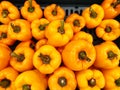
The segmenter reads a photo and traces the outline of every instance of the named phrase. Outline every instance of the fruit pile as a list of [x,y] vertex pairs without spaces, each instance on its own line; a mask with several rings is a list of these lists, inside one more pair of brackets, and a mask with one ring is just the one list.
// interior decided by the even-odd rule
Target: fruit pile
[[[119,45],[114,42],[116,40],[120,41],[120,22],[116,19],[114,19],[120,15],[120,0],[103,0],[101,4],[93,4],[83,10],[81,15],[77,13],[72,13],[67,16],[65,10],[60,6],[56,4],[51,4],[45,7],[44,10],[41,7],[35,0],[25,0],[23,5],[20,9],[9,1],[4,0],[0,2],[0,64],[0,90],[77,90],[75,89],[84,90],[120,90],[120,69],[119,65],[120,59],[120,49]],[[93,34],[88,32],[93,30],[98,40],[103,40],[99,43],[93,45],[94,39]]]

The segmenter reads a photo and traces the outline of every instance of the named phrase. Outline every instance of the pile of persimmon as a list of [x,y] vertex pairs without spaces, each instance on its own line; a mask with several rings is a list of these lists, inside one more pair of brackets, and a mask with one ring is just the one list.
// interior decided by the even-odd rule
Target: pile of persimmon
[[[119,65],[120,61],[120,50],[119,45],[114,42],[116,40],[120,38],[120,22],[116,19],[120,14],[120,0],[103,0],[101,4],[93,4],[88,7],[84,8],[81,15],[77,13],[72,13],[67,16],[65,11],[63,7],[57,4],[52,4],[45,6],[43,10],[38,2],[34,0],[25,0],[23,4],[20,8],[10,2],[11,1],[4,0],[0,2],[0,64],[0,90],[61,90],[77,90],[75,89],[83,90],[120,90],[120,69]],[[85,31],[85,29],[94,30],[96,36],[98,39],[103,41],[97,44],[93,44],[95,39],[91,33]]]

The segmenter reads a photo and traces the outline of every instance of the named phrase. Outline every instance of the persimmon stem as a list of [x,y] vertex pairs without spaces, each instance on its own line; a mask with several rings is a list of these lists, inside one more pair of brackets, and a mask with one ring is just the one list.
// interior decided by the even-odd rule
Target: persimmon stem
[[117,54],[116,54],[112,51],[108,51],[107,54],[109,59],[112,60],[115,58],[117,58]]
[[27,84],[26,84],[22,86],[22,90],[31,90],[31,86]]
[[58,29],[58,32],[62,34],[66,33],[65,32],[64,27],[64,21],[62,19],[60,23],[61,23],[61,25]]
[[2,79],[0,82],[0,86],[4,88],[6,88],[10,86],[11,82],[11,81],[5,78],[6,79]]
[[12,57],[16,57],[18,62],[22,62],[25,58],[23,54],[19,54],[19,55],[14,52],[12,52],[11,55]]
[[88,85],[92,87],[94,87],[96,84],[96,80],[94,78],[90,78],[92,79],[88,80]]
[[52,15],[55,16],[57,15],[57,6],[58,8],[57,4],[52,12]]
[[13,32],[18,33],[22,30],[21,29],[19,25],[18,27],[17,25],[15,26],[12,22],[11,24],[12,29],[13,27]]
[[59,77],[58,80],[58,84],[62,87],[66,86],[67,84],[67,79],[64,77]]
[[105,32],[110,33],[112,29],[111,28],[110,26],[106,26],[105,31]]
[[30,5],[28,9],[28,11],[32,13],[34,11],[34,7],[32,5],[32,0],[28,0]]
[[5,18],[7,17],[9,13],[8,10],[7,11],[6,9],[2,11],[2,17]]
[[2,38],[7,38],[7,33],[2,32],[0,37],[0,41]]
[[91,61],[91,59],[87,57],[87,55],[85,51],[80,51],[78,55],[78,58],[81,60],[85,60],[89,62]]
[[73,25],[76,26],[80,27],[80,23],[79,20],[75,19],[77,20],[74,20]]
[[42,32],[43,29],[44,31],[47,25],[48,27],[48,22],[47,24],[40,25],[39,28]]
[[97,16],[97,14],[92,7],[89,8],[90,14],[91,19],[92,18],[96,18]]
[[112,3],[111,6],[114,8],[116,8],[117,5],[120,4],[120,0],[116,0],[118,1]]
[[39,56],[40,57],[44,65],[45,64],[49,64],[51,60],[50,56],[46,55],[43,55],[41,52]]
[[120,79],[119,77],[116,81],[115,79],[115,83],[119,88],[120,86]]

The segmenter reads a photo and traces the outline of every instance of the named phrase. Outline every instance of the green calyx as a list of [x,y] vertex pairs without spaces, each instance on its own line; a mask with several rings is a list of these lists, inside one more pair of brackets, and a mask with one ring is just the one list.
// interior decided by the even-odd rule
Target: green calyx
[[7,33],[2,32],[0,38],[0,40],[3,39],[7,38]]
[[13,32],[18,33],[22,30],[21,29],[20,26],[15,25],[11,23],[11,26],[13,30]]
[[115,79],[115,82],[116,86],[120,87],[120,79],[119,77],[116,81]]
[[67,79],[65,77],[62,77],[58,78],[58,84],[62,87],[66,86],[67,84]]
[[41,61],[42,59],[43,64],[49,64],[51,60],[50,56],[48,55],[43,55],[41,52],[40,55],[37,57],[40,57]]
[[60,23],[62,24],[60,25],[62,26],[58,27],[58,31],[60,34],[64,34],[65,33],[64,26],[64,21],[62,19]]
[[30,13],[34,12],[34,8],[35,9],[32,5],[32,0],[28,0],[30,5],[28,9],[28,10]]
[[116,0],[118,1],[111,3],[111,5],[113,8],[117,8],[115,7],[120,4],[120,0]]
[[89,62],[92,60],[87,56],[87,55],[85,51],[80,51],[78,55],[78,58],[81,60],[85,60]]
[[92,18],[96,18],[97,16],[97,14],[92,7],[89,8],[90,14],[91,19]]
[[113,29],[109,26],[106,26],[105,31],[105,32],[110,33],[112,30]]
[[52,15],[55,16],[57,15],[57,6],[58,8],[57,4],[52,12]]
[[94,78],[90,78],[92,79],[88,80],[88,84],[90,87],[94,87],[96,84],[96,80]]
[[107,53],[109,60],[114,60],[112,59],[117,58],[117,54],[116,54],[112,51],[108,51]]
[[24,54],[19,54],[19,55],[14,52],[13,53],[12,51],[11,56],[17,58],[18,63],[19,62],[22,62],[25,58]]
[[42,32],[43,29],[44,31],[47,25],[48,27],[48,22],[47,24],[40,25],[39,28]]
[[22,86],[22,90],[31,90],[31,86],[27,84],[26,84]]
[[78,21],[77,19],[73,21],[73,25],[79,27],[80,27],[80,24],[79,19]]
[[6,88],[10,86],[11,82],[11,81],[5,78],[6,79],[2,79],[0,82],[0,86],[3,88]]
[[5,9],[5,10],[2,11],[2,17],[5,18],[8,16],[9,12],[9,11]]

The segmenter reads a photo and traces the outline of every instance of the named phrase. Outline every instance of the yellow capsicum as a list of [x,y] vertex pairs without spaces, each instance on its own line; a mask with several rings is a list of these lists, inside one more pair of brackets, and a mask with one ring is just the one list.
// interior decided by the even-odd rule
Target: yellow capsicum
[[45,32],[45,36],[48,40],[48,44],[53,45],[55,47],[60,47],[65,45],[66,44],[72,39],[73,35],[73,30],[70,24],[71,23],[66,23],[62,20],[55,20],[50,23],[49,24],[46,29]]
[[87,69],[92,66],[96,58],[96,53],[95,48],[92,43],[89,42],[81,39],[79,40],[73,40],[70,42],[63,48],[62,52],[61,56],[62,55],[63,62],[65,66],[66,66],[74,71],[78,71]]
[[76,75],[77,82],[78,84],[79,90],[100,90],[104,88],[105,84],[105,79],[101,71],[97,69],[92,69],[94,68],[90,69],[89,69],[77,72]]
[[11,54],[10,65],[15,69],[20,72],[21,72],[32,69],[33,67],[33,58],[34,50],[33,49],[29,47],[22,46],[14,50]]
[[6,24],[7,24],[11,21],[17,19],[21,18],[20,17],[20,13],[17,7],[10,2],[8,1],[2,1],[0,4],[0,22]]
[[114,19],[106,19],[104,20],[100,23],[98,27],[96,27],[96,35],[100,38],[101,38],[106,41],[112,41],[116,39],[120,36],[120,25],[118,21]]
[[5,68],[9,65],[9,63],[11,56],[10,57],[11,50],[6,44],[0,43],[0,70],[1,70]]
[[44,15],[47,20],[51,22],[51,21],[58,20],[63,20],[65,16],[65,10],[60,6],[56,4],[52,4],[47,6],[46,6],[44,10]]
[[82,15],[84,18],[86,22],[86,27],[89,28],[94,28],[99,25],[104,17],[104,11],[102,7],[103,6],[101,6],[97,4],[92,4],[91,6],[84,9],[82,13]]
[[106,69],[108,70],[104,69],[103,68],[102,72],[104,76],[105,80],[105,85],[104,90],[120,90],[120,67],[116,67],[112,69]]
[[26,0],[24,4],[25,5],[21,7],[20,12],[21,10],[21,15],[22,15],[24,19],[26,19],[31,22],[36,19],[40,19],[43,15],[42,9],[41,8],[39,4],[36,4],[38,3],[34,0]]
[[74,33],[79,32],[83,27],[84,29],[85,24],[85,20],[84,17],[79,15],[80,14],[74,13],[72,14],[71,14],[66,18],[66,22],[71,24],[72,28],[74,32]]
[[116,68],[114,67],[118,66],[120,58],[120,51],[116,44],[115,43],[110,41],[107,41],[100,44],[96,45],[95,44],[96,54],[96,59],[94,63],[94,66],[98,68],[109,69]]
[[32,36],[37,40],[39,40],[45,38],[45,32],[47,25],[48,27],[49,21],[47,19],[43,18],[39,19],[37,19],[32,22],[31,24],[32,32]]
[[0,71],[0,90],[16,90],[14,84],[16,77],[17,79],[18,73],[16,70],[9,66],[10,67],[7,67]]
[[11,45],[10,46],[14,44],[15,40],[10,38],[8,34],[8,25],[3,24],[1,25],[0,26],[0,43],[3,43],[7,45]]
[[8,26],[8,34],[11,39],[22,41],[26,41],[31,39],[32,37],[31,29],[30,24],[31,23],[26,20],[22,19],[17,19],[15,20],[10,22]]
[[33,64],[37,70],[38,69],[41,73],[46,74],[51,74],[52,73],[60,66],[61,62],[61,57],[60,53],[56,50],[56,48],[50,45],[45,45],[41,46],[34,54],[33,59]]
[[82,39],[91,43],[93,43],[93,36],[90,34],[83,31],[81,31],[76,33],[75,33],[72,39],[73,40],[78,40]]
[[71,70],[63,66],[61,67],[60,67],[52,74],[50,76],[48,80],[48,85],[50,89],[51,90],[75,90],[77,85],[77,84],[74,72]]
[[15,87],[16,89],[14,90],[46,90],[47,86],[47,80],[46,75],[40,73],[39,71],[35,70],[30,70],[23,72],[19,74],[15,81]]
[[112,19],[116,17],[120,14],[120,0],[103,0],[103,2],[101,4],[102,8],[103,6],[104,12],[104,19]]

